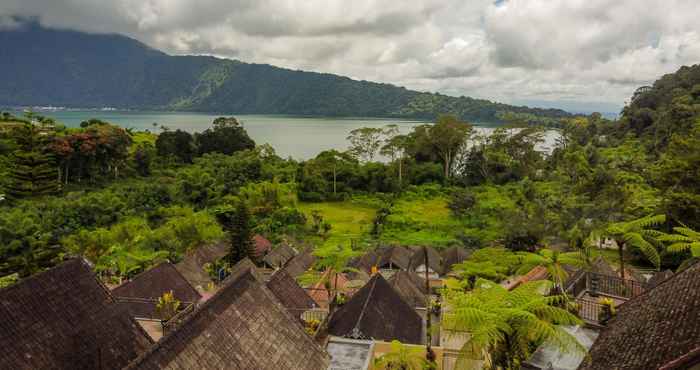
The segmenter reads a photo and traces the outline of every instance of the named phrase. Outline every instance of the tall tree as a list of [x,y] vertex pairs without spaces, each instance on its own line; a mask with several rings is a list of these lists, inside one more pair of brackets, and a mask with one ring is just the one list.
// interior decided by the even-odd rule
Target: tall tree
[[392,162],[396,162],[398,169],[398,178],[399,188],[402,184],[403,172],[403,165],[404,159],[409,143],[409,136],[400,134],[397,125],[393,124],[385,127],[383,133],[385,137],[383,141],[383,145],[380,150],[380,154],[381,154],[390,158]]
[[620,274],[621,278],[625,279],[625,268],[624,264],[625,250],[630,248],[634,248],[640,251],[655,267],[659,268],[660,264],[660,258],[659,253],[655,246],[658,242],[658,238],[664,234],[651,228],[667,221],[665,215],[651,215],[632,221],[615,223],[608,226],[605,230],[605,235],[612,238],[616,242],[618,250],[620,267]]
[[59,192],[58,174],[54,158],[48,151],[48,147],[53,137],[53,129],[49,127],[43,128],[33,123],[27,123],[14,129],[12,135],[17,147],[13,154],[13,162],[9,174],[10,182],[7,188],[8,195],[12,198],[19,198],[52,194]]
[[453,172],[453,168],[459,152],[463,149],[471,136],[473,131],[472,126],[468,123],[460,121],[457,117],[450,115],[440,115],[434,125],[428,125],[421,127],[417,127],[414,131],[415,144],[424,151],[427,149],[436,155],[443,164],[444,176],[446,179],[450,178]]
[[167,157],[172,156],[185,163],[191,163],[195,154],[195,149],[194,140],[191,134],[187,132],[179,130],[173,131],[165,131],[158,135],[155,145],[156,145],[157,154],[162,157]]
[[246,257],[250,258],[253,262],[258,263],[255,255],[251,221],[251,216],[247,206],[244,201],[239,200],[234,207],[228,207],[217,212],[216,216],[223,230],[227,233],[229,240],[229,251],[224,259],[231,267]]
[[352,130],[347,138],[350,143],[349,152],[359,159],[365,162],[371,162],[379,149],[380,149],[382,143],[381,138],[383,131],[379,128],[364,127],[358,129]]
[[195,135],[197,145],[199,154],[216,152],[228,155],[238,151],[255,148],[255,143],[248,135],[242,124],[233,117],[219,117],[213,121],[213,127]]

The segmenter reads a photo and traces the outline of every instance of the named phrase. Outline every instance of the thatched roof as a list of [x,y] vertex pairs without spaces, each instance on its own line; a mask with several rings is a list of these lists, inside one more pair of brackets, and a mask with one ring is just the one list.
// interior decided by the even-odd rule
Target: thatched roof
[[[444,271],[443,264],[443,258],[434,248],[430,247],[426,247],[428,254],[428,259],[429,269],[438,274],[440,274]],[[413,247],[412,250],[412,255],[410,259],[410,269],[415,271],[421,266],[425,266],[425,254],[422,247]]]
[[126,311],[118,306],[106,287],[99,281],[83,259],[72,259],[44,272],[37,274],[9,287],[0,290],[0,369],[120,369],[149,348],[153,344],[148,336]]
[[446,274],[452,271],[452,266],[456,264],[460,263],[467,259],[472,253],[463,247],[453,246],[443,251],[442,255],[443,259],[443,274]]
[[282,244],[267,254],[263,259],[266,265],[274,269],[278,269],[284,267],[293,257],[297,255],[297,251],[293,249],[293,248],[286,244]]
[[388,246],[390,247],[385,247],[377,251],[379,258],[376,264],[380,268],[389,268],[390,266],[394,269],[408,270],[410,266],[410,261],[412,254],[412,252],[406,248],[401,246]]
[[684,271],[680,272],[651,289],[619,306],[616,315],[601,332],[590,352],[590,362],[586,361],[578,368],[582,370],[605,369],[657,369],[677,361],[700,347],[700,288],[700,263],[696,263]]
[[421,344],[423,335],[422,319],[409,304],[404,301],[401,297],[380,274],[375,274],[370,281],[361,289],[344,305],[331,316],[327,331],[332,335],[360,339],[372,339],[389,341],[398,340],[404,343]]
[[295,317],[299,317],[304,311],[315,307],[316,305],[314,301],[307,293],[304,289],[300,287],[297,283],[288,273],[283,270],[277,270],[270,278],[266,285],[287,310]]
[[112,294],[116,297],[121,298],[135,298],[139,300],[123,300],[120,304],[128,308],[134,317],[147,318],[159,318],[156,307],[158,298],[162,297],[164,293],[172,292],[175,298],[182,303],[182,307],[199,301],[202,297],[197,291],[179,272],[170,262],[164,262],[138,275],[131,280],[126,282],[112,290]]
[[151,349],[131,364],[128,369],[193,369],[282,370],[326,370],[330,362],[327,353],[313,341],[296,319],[288,312],[259,278],[251,261],[246,259],[235,266],[219,291],[178,324]]
[[426,300],[428,292],[425,285],[425,280],[415,273],[406,271],[400,271],[392,275],[388,282],[395,291],[400,294],[404,301],[413,307],[426,307],[427,300]]
[[216,244],[202,246],[192,251],[184,256],[183,260],[175,265],[176,269],[189,281],[192,286],[203,288],[213,281],[205,270],[204,265],[208,263],[212,263],[226,255],[228,251],[227,243],[221,242]]
[[316,259],[312,253],[311,249],[307,249],[307,250],[301,253],[290,260],[284,268],[287,273],[294,278],[296,278],[311,268]]

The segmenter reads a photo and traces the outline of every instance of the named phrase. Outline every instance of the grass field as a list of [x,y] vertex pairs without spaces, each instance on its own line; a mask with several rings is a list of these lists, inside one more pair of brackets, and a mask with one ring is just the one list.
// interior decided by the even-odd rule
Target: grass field
[[312,222],[312,211],[317,210],[321,213],[325,221],[330,223],[332,227],[326,240],[318,240],[322,245],[335,244],[350,244],[352,239],[360,242],[364,241],[368,238],[372,228],[372,224],[376,215],[377,208],[372,207],[350,201],[344,201],[340,202],[330,202],[312,203],[298,202],[299,209],[303,211],[307,217],[310,226]]
[[447,199],[441,196],[429,198],[406,198],[396,201],[384,227],[381,240],[388,243],[399,243],[403,245],[422,245],[445,246],[455,242],[457,233],[462,229],[460,221],[452,217],[447,206]]

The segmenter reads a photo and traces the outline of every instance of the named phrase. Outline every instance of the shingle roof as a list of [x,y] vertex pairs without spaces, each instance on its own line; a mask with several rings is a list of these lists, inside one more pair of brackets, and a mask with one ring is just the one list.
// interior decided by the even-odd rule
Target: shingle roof
[[128,313],[117,305],[107,289],[96,277],[85,261],[81,259],[71,259],[51,269],[28,278],[12,286],[0,290],[0,368],[5,369],[120,369],[152,345],[152,341]]
[[315,257],[312,253],[310,249],[307,250],[296,256],[289,261],[287,265],[284,269],[288,274],[294,278],[296,278],[301,275],[308,270],[312,266],[315,261]]
[[349,266],[358,269],[360,269],[368,273],[370,273],[373,266],[377,265],[379,259],[379,255],[374,251],[369,251],[361,256],[357,257],[350,261]]
[[272,243],[267,239],[261,235],[257,234],[253,236],[254,251],[257,259],[260,260],[270,251],[272,247]]
[[211,263],[225,256],[227,252],[227,244],[223,242],[216,244],[201,246],[190,253],[186,254],[182,261],[175,265],[176,269],[194,286],[204,288],[212,281],[209,275],[204,268],[204,264]]
[[315,307],[315,302],[297,283],[288,273],[283,270],[277,270],[266,284],[268,288],[291,314],[296,317],[299,317],[304,311]]
[[328,328],[328,332],[333,335],[358,339],[398,340],[404,343],[420,344],[422,340],[422,319],[409,304],[404,301],[401,297],[380,274],[375,274],[369,282],[338,310],[331,317]]
[[391,264],[394,268],[405,270],[409,269],[410,265],[410,260],[412,253],[407,248],[400,246],[389,246],[382,249],[378,251],[379,256],[379,260],[377,262],[378,267],[385,268]]
[[452,270],[452,266],[456,264],[461,263],[469,257],[471,253],[462,247],[454,246],[445,250],[442,255],[443,259],[443,274],[446,274]]
[[675,274],[670,270],[666,270],[664,271],[660,271],[656,273],[647,281],[647,286],[646,284],[647,289],[650,289],[656,286],[661,283],[667,279],[672,277]]
[[219,291],[178,324],[150,350],[131,364],[128,369],[195,369],[317,370],[326,370],[329,364],[328,355],[311,338],[258,277],[251,261],[246,259],[235,266]]
[[427,302],[426,299],[428,293],[425,286],[425,280],[415,273],[406,271],[399,271],[391,276],[388,282],[396,292],[400,294],[404,301],[413,307],[426,307]]
[[282,268],[297,254],[295,250],[287,244],[283,244],[269,252],[262,260],[271,268]]
[[[442,257],[434,248],[430,247],[426,247],[428,254],[428,258],[429,268],[434,272],[440,274],[444,271]],[[410,259],[410,269],[415,270],[422,265],[425,265],[425,255],[422,247],[416,247],[412,249],[412,255]]]
[[596,273],[609,276],[619,276],[609,263],[601,256],[598,256],[591,264],[590,271]]
[[308,294],[319,307],[325,308],[329,307],[331,293],[325,288],[327,283],[332,289],[336,289],[338,292],[347,293],[346,286],[349,281],[344,273],[333,273],[329,270],[326,270],[321,276],[319,281],[310,288],[305,289],[308,293]]
[[197,291],[179,272],[170,262],[164,262],[138,275],[131,280],[126,282],[112,290],[112,294],[116,297],[135,298],[139,300],[126,300],[121,302],[135,317],[148,318],[159,318],[156,308],[157,301],[164,293],[172,291],[175,298],[183,303],[182,306],[198,302],[202,297]]
[[690,267],[642,294],[619,306],[617,314],[602,331],[590,352],[591,362],[585,362],[578,368],[583,370],[604,369],[657,369],[691,352],[700,345],[700,280],[700,263],[696,263]]

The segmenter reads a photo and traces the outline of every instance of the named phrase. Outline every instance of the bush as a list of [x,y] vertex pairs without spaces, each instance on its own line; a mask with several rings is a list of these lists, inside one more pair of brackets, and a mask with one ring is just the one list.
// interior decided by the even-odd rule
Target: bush
[[459,217],[465,216],[476,204],[476,197],[470,190],[466,189],[459,189],[451,194],[450,198],[448,202],[448,207],[451,211],[454,216]]

